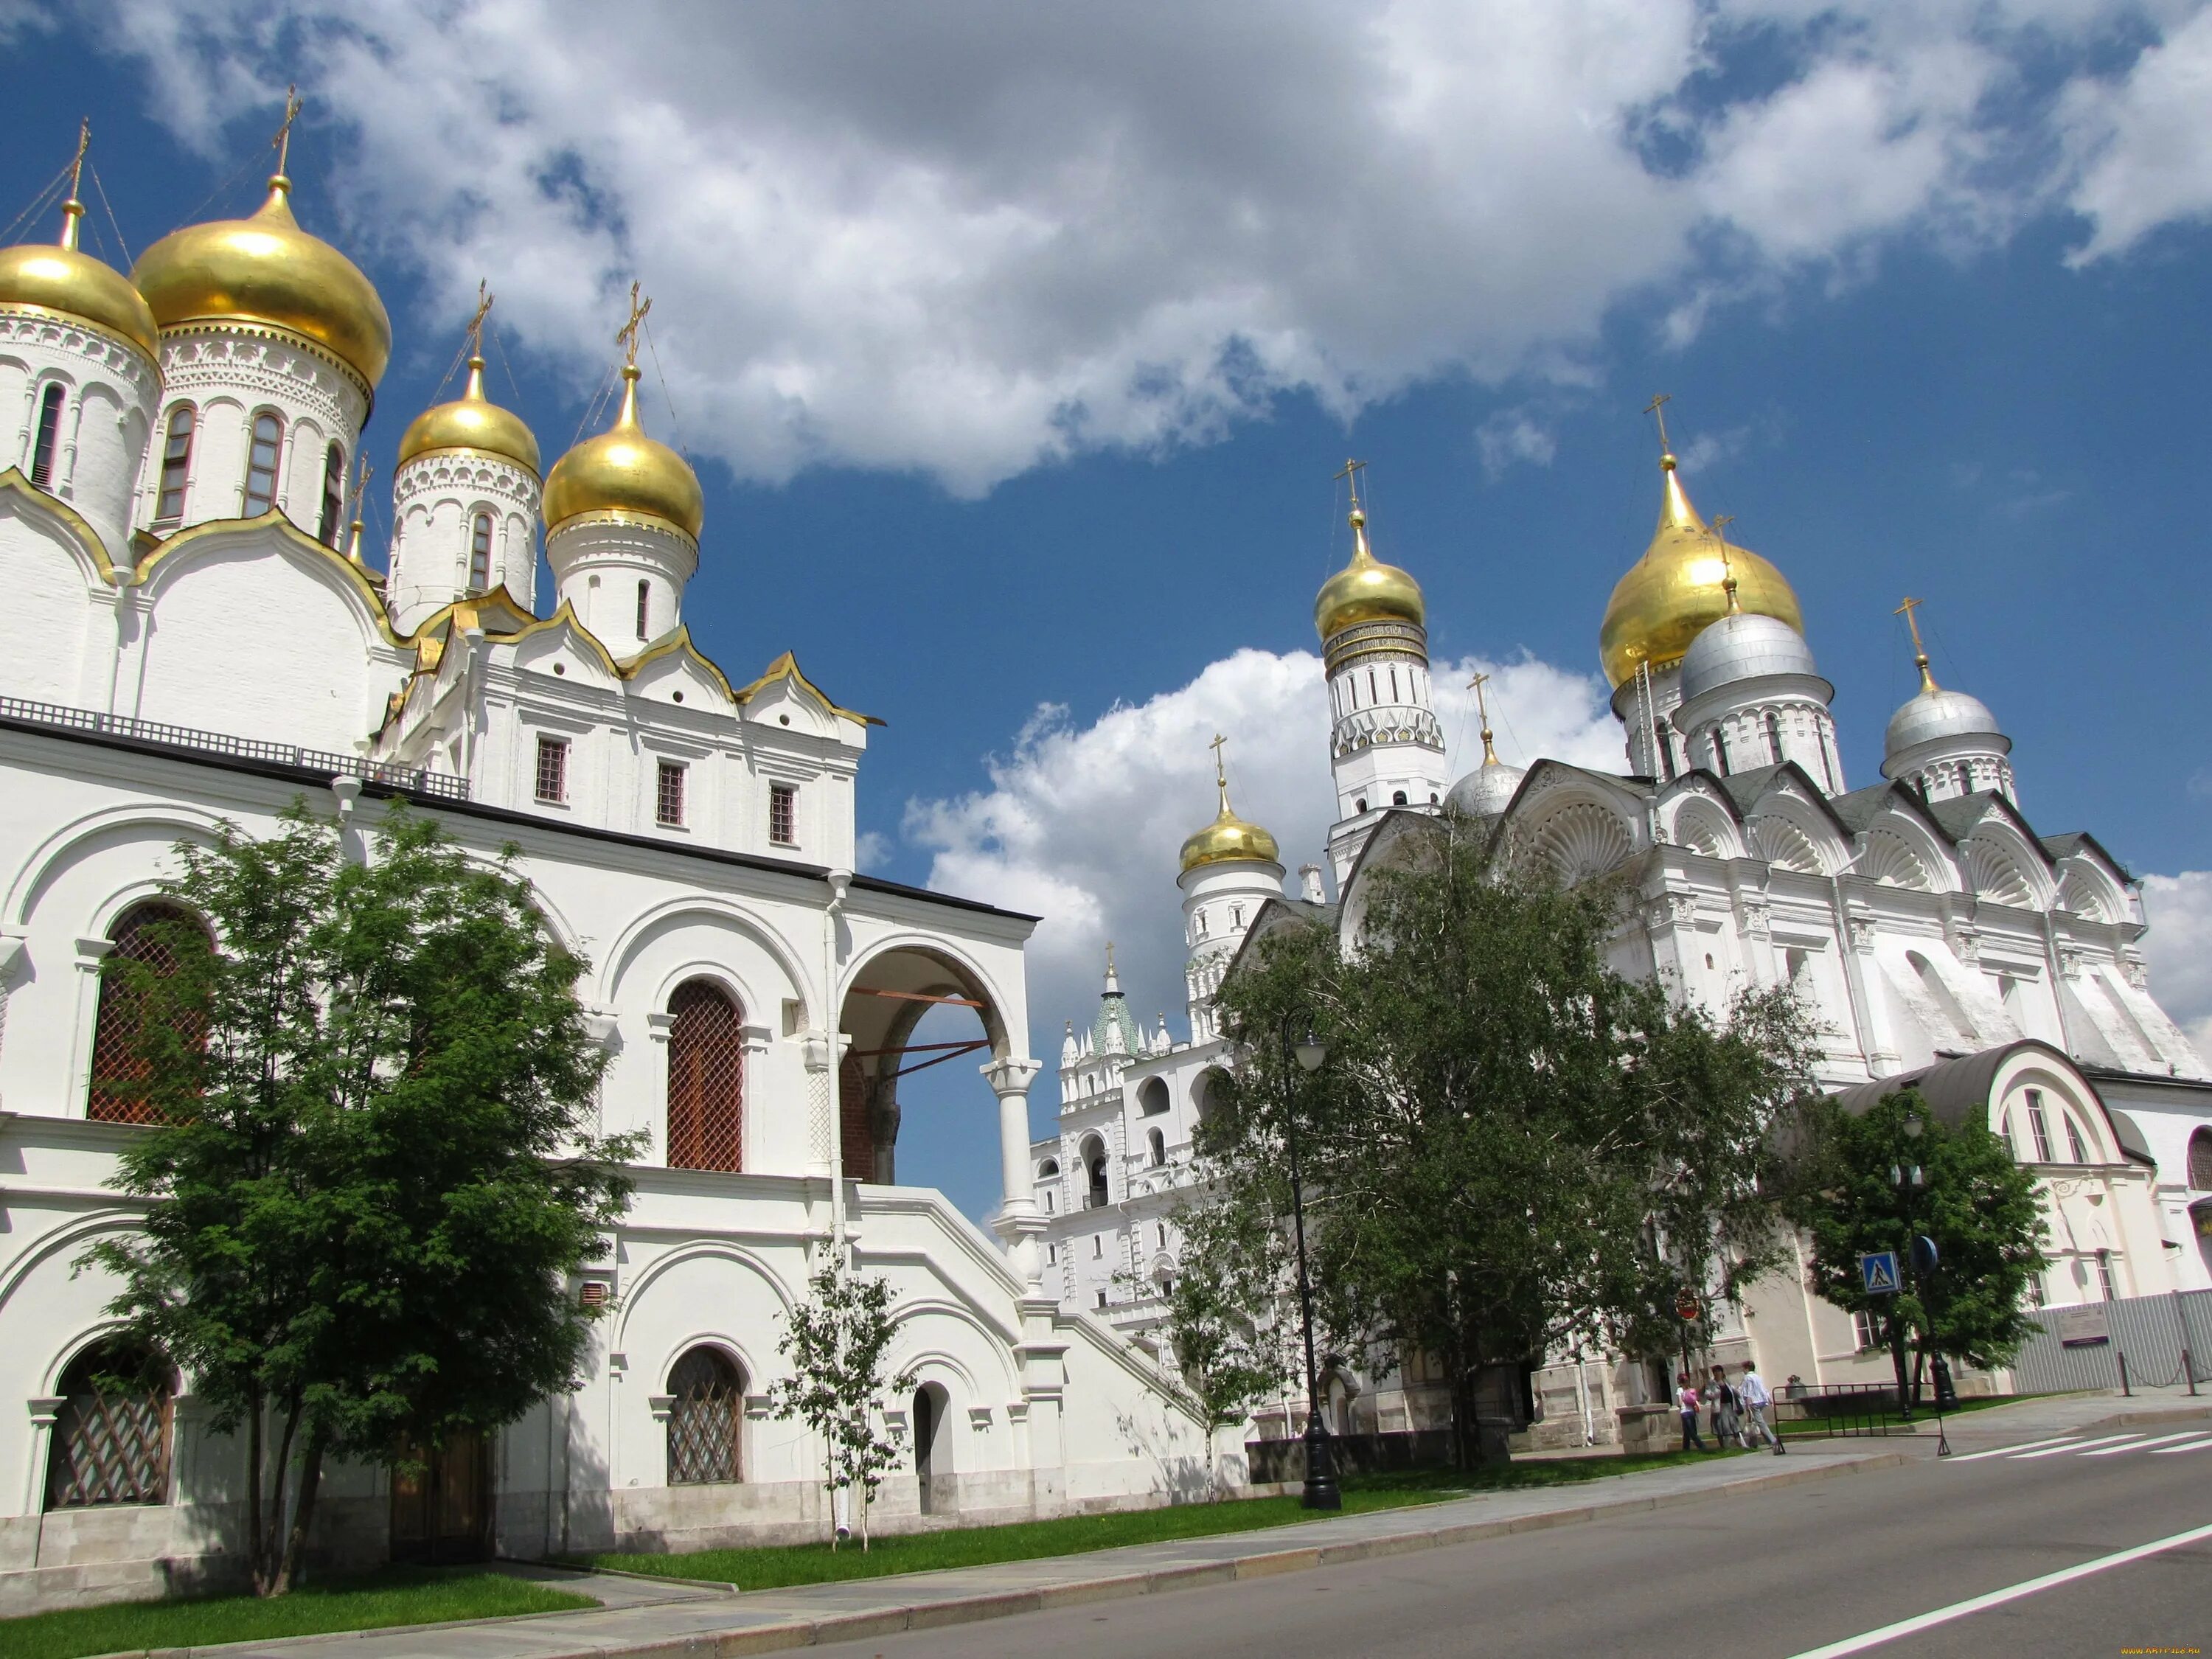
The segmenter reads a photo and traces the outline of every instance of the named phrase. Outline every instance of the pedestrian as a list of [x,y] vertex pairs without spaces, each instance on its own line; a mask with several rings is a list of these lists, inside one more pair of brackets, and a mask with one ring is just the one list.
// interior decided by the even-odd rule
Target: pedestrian
[[1703,1392],[1711,1402],[1714,1436],[1717,1446],[1723,1450],[1733,1444],[1742,1444],[1740,1430],[1738,1395],[1728,1382],[1725,1368],[1717,1364],[1711,1368],[1711,1386]]
[[1768,1419],[1772,1398],[1755,1368],[1755,1362],[1746,1361],[1737,1394],[1742,1407],[1744,1421],[1743,1443],[1748,1450],[1754,1432],[1770,1443],[1775,1455],[1785,1455],[1786,1447]]
[[1680,1419],[1682,1435],[1681,1451],[1687,1452],[1693,1448],[1703,1452],[1707,1449],[1699,1432],[1698,1418],[1700,1401],[1698,1391],[1692,1386],[1690,1374],[1686,1370],[1678,1373],[1675,1404]]

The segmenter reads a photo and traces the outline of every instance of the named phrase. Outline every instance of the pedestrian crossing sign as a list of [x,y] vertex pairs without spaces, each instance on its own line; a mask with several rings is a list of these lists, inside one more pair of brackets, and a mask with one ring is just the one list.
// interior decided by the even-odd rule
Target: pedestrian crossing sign
[[1861,1253],[1857,1257],[1865,1293],[1870,1295],[1895,1294],[1901,1289],[1898,1255],[1894,1250]]

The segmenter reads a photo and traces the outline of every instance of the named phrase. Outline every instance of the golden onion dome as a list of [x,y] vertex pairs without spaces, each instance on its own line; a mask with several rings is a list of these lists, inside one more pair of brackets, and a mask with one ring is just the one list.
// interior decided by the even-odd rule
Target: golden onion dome
[[1354,624],[1381,620],[1397,620],[1419,625],[1425,623],[1425,605],[1419,584],[1407,572],[1373,558],[1364,529],[1365,515],[1355,502],[1348,519],[1356,534],[1352,561],[1323,584],[1315,604],[1316,632],[1323,641]]
[[122,273],[79,249],[79,222],[86,209],[73,193],[64,205],[64,224],[58,245],[28,244],[0,249],[0,308],[54,313],[81,320],[137,347],[152,359],[159,353],[155,320],[143,296]]
[[418,415],[404,433],[398,447],[397,465],[403,465],[419,456],[434,451],[465,449],[488,453],[515,461],[535,475],[539,471],[540,452],[533,434],[520,416],[489,401],[484,392],[483,356],[472,354],[468,359],[469,376],[461,398],[437,404]]
[[638,368],[631,362],[623,368],[623,391],[620,413],[609,430],[575,445],[556,462],[544,482],[544,514],[549,532],[584,514],[608,511],[640,514],[666,521],[696,539],[703,524],[703,497],[696,474],[680,454],[646,435],[637,413]]
[[270,177],[269,199],[251,217],[189,226],[161,239],[140,258],[131,276],[164,330],[198,322],[249,322],[275,325],[316,343],[356,369],[373,391],[387,366],[392,347],[391,321],[377,291],[358,268],[336,248],[299,228],[288,201],[292,182],[281,173]]
[[1799,600],[1787,580],[1771,562],[1747,549],[1724,542],[1698,516],[1680,482],[1675,456],[1668,453],[1661,458],[1666,489],[1658,527],[1644,554],[1618,581],[1603,617],[1600,641],[1601,665],[1610,684],[1616,687],[1633,677],[1641,663],[1657,669],[1680,659],[1699,632],[1729,612],[1727,581],[1734,574],[1741,611],[1780,620],[1802,634],[1803,623]]
[[1216,819],[1188,838],[1182,845],[1180,856],[1180,869],[1184,874],[1206,866],[1237,862],[1279,863],[1279,850],[1276,840],[1267,830],[1237,816],[1231,805],[1224,774],[1218,774],[1219,807]]

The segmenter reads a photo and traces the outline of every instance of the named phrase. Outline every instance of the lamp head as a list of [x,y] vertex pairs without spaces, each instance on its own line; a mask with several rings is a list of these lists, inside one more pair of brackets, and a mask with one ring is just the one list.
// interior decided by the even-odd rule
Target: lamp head
[[1295,1053],[1299,1066],[1309,1074],[1317,1072],[1326,1060],[1326,1047],[1310,1031],[1295,1046]]

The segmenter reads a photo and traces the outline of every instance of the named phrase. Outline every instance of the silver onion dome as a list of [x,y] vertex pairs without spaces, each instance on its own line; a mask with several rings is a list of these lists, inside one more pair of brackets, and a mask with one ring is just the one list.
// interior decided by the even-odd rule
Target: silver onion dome
[[1680,692],[1686,703],[1717,687],[1743,680],[1780,675],[1818,676],[1814,658],[1802,635],[1784,621],[1756,613],[1735,612],[1719,618],[1698,634],[1682,659]]
[[1885,757],[1891,760],[1921,744],[1937,740],[1965,736],[1982,736],[2003,740],[2001,730],[1992,712],[1977,698],[1966,693],[1939,687],[1930,682],[1897,711],[1887,725],[1885,739]]
[[1455,782],[1444,798],[1447,809],[1472,817],[1492,817],[1505,811],[1527,775],[1525,769],[1506,764],[1492,757]]

